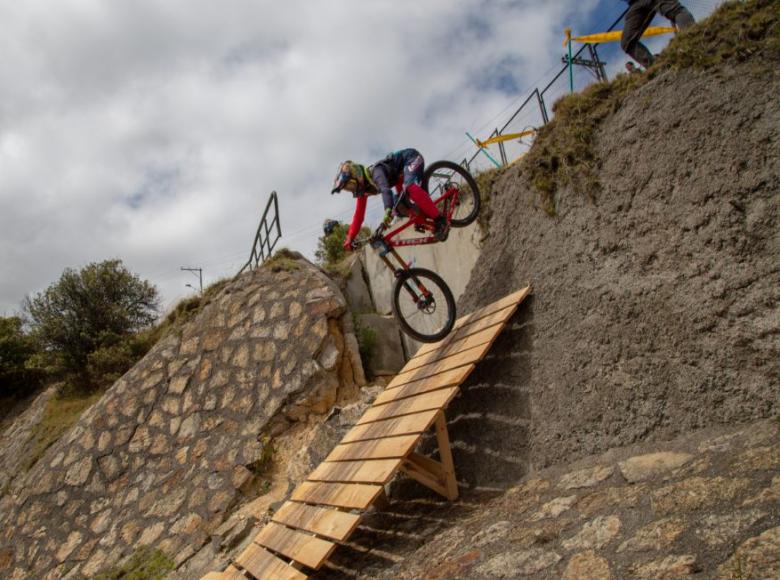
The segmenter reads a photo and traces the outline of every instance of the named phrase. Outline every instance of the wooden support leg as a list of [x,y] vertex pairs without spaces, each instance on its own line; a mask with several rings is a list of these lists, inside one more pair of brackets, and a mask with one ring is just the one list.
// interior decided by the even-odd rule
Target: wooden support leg
[[406,458],[402,467],[403,471],[415,480],[450,500],[454,501],[458,496],[458,490],[457,483],[444,414],[441,410],[437,415],[434,426],[441,459],[441,463],[416,453],[412,453]]
[[453,502],[458,496],[458,489],[453,458],[452,456],[445,416],[442,410],[437,416],[435,422],[436,435],[441,461],[445,476],[445,485],[447,489],[447,493],[446,497]]

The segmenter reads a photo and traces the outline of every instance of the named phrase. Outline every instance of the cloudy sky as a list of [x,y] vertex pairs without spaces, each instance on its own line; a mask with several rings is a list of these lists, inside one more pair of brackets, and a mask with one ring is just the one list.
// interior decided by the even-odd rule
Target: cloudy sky
[[[578,33],[597,32],[609,25],[625,8],[618,0],[475,0],[443,1],[336,0],[329,2],[224,0],[217,2],[186,0],[57,0],[0,1],[0,267],[0,315],[14,314],[25,296],[46,289],[64,270],[111,258],[121,258],[129,269],[159,286],[166,309],[197,286],[197,278],[179,267],[203,267],[205,284],[236,272],[246,260],[262,210],[272,189],[279,193],[284,245],[312,256],[325,217],[349,220],[353,206],[352,197],[327,194],[339,162],[348,158],[370,163],[392,150],[413,145],[430,161],[441,158],[459,160],[475,151],[463,133],[485,137],[494,127],[502,125],[533,87],[545,83],[560,65],[562,29],[569,25]],[[603,48],[611,71],[621,70],[626,58],[612,47]],[[710,10],[715,1],[695,0],[689,4],[698,17]],[[538,124],[533,112],[516,123]]]

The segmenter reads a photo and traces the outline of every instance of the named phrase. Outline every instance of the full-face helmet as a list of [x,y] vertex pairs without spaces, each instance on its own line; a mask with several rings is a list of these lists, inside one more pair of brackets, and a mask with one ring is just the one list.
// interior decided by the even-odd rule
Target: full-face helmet
[[345,190],[352,192],[356,198],[366,192],[366,173],[363,165],[347,160],[339,165],[339,169],[334,181],[331,193],[332,194]]

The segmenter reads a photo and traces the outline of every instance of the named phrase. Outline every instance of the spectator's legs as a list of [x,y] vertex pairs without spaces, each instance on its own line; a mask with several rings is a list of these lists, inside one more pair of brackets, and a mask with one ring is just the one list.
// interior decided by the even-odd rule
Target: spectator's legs
[[695,20],[690,12],[676,0],[658,0],[658,11],[665,17],[674,23],[675,26],[680,30],[684,30],[695,24]]
[[656,4],[657,0],[638,0],[630,5],[630,7],[624,18],[624,28],[621,40],[621,46],[624,51],[646,69],[653,64],[653,55],[640,41],[641,37],[651,22],[655,14]]

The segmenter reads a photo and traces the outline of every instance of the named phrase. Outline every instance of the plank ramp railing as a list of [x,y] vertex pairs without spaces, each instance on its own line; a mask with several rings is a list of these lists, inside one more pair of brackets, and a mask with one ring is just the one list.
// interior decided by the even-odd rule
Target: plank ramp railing
[[[358,525],[364,512],[384,495],[384,486],[400,471],[450,500],[459,496],[444,412],[478,362],[484,358],[509,320],[531,289],[527,287],[459,319],[451,333],[438,343],[424,345],[393,379],[356,424],[318,467],[297,488],[250,544],[223,572],[210,572],[202,580],[255,578],[259,580],[296,580],[306,578],[306,569],[318,570],[341,542],[345,542]],[[417,453],[415,449],[425,433],[432,427],[438,444],[440,462]]]

